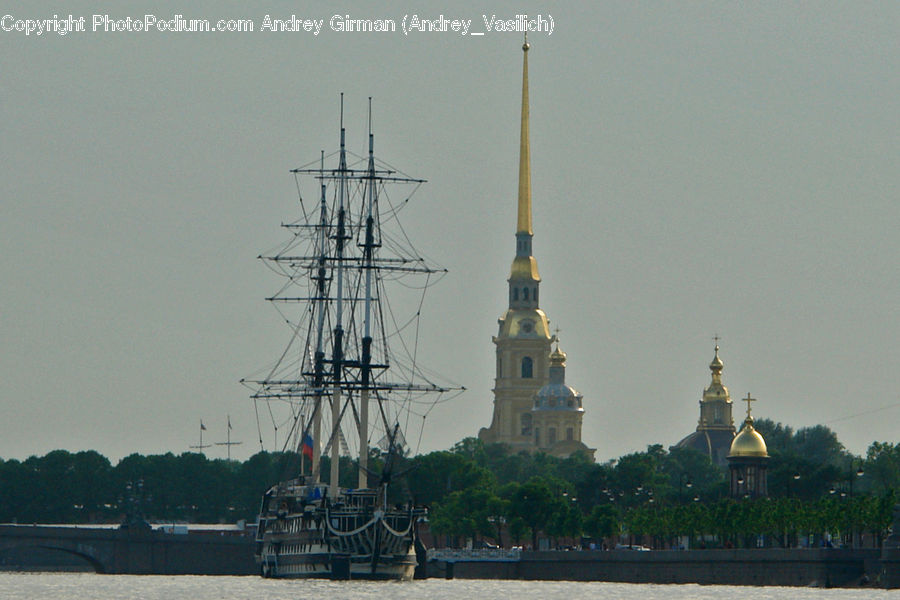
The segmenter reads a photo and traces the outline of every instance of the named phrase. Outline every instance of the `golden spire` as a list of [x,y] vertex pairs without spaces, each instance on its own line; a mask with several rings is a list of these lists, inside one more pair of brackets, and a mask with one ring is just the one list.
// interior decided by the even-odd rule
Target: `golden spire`
[[[519,307],[538,308],[538,288],[521,288],[523,281],[535,283],[540,281],[536,259],[532,254],[532,210],[530,160],[529,125],[528,81],[527,53],[530,47],[526,37],[523,47],[523,76],[520,156],[516,243],[516,254],[510,272],[510,300]],[[522,299],[520,304],[518,297],[521,293]]]
[[527,32],[523,46],[523,71],[520,146],[519,183],[518,196],[518,216],[517,233],[533,234],[532,227],[531,192],[529,121],[528,76],[528,66],[527,55],[530,45],[527,41]]

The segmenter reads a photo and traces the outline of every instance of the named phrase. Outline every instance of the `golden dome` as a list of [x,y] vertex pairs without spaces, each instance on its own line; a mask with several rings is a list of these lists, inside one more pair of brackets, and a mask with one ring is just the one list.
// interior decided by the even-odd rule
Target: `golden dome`
[[508,309],[499,321],[499,336],[507,338],[519,337],[526,338],[536,338],[551,339],[549,320],[541,309]]
[[537,260],[532,256],[516,256],[513,261],[510,274],[510,280],[525,279],[529,279],[535,281],[540,281],[541,279],[538,273]]
[[718,344],[715,345],[715,356],[709,366],[711,373],[711,384],[704,390],[701,402],[711,402],[709,401],[719,402],[724,398],[725,402],[730,405],[731,401],[728,388],[722,384],[722,373],[724,365],[718,354],[719,348]]
[[718,354],[719,348],[718,344],[715,347],[715,355],[713,360],[710,364],[709,369],[715,373],[721,373],[724,366]]
[[763,437],[753,426],[753,421],[752,417],[748,415],[740,432],[737,434],[732,442],[728,457],[751,457],[768,458],[767,447]]
[[551,366],[564,366],[566,361],[567,356],[565,352],[561,351],[557,343],[556,349],[552,352],[550,356],[550,360]]

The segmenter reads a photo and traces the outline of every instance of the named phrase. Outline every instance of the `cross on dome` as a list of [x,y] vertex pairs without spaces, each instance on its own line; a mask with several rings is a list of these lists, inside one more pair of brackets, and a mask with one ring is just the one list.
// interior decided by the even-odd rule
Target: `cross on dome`
[[742,401],[747,402],[747,417],[751,419],[751,404],[749,403],[757,401],[756,399],[752,398],[749,392],[748,391],[747,397],[743,399],[742,400]]

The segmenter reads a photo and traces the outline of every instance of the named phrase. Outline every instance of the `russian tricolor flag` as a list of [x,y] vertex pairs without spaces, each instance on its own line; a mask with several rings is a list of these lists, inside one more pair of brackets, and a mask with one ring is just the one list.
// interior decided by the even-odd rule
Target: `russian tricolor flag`
[[313,440],[307,432],[304,436],[301,446],[301,450],[302,454],[307,456],[312,460],[313,454]]

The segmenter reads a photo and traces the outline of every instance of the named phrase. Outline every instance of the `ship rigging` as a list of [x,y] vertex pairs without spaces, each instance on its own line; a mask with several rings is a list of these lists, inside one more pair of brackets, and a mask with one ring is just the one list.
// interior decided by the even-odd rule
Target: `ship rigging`
[[[355,158],[347,149],[342,96],[339,151],[291,171],[297,179],[301,218],[283,225],[291,234],[287,243],[258,257],[285,281],[281,288],[268,298],[292,330],[286,348],[263,376],[241,380],[251,388],[262,445],[261,413],[268,416],[277,434],[279,426],[289,428],[280,450],[301,460],[291,477],[267,491],[261,512],[257,556],[264,574],[276,576],[305,576],[390,578],[408,575],[416,520],[425,514],[410,502],[404,509],[388,506],[387,484],[402,473],[396,463],[408,450],[405,435],[417,415],[422,421],[436,404],[459,394],[463,388],[446,383],[421,365],[418,356],[421,311],[427,290],[447,272],[432,265],[415,249],[397,217],[425,180],[411,177],[375,159],[370,100],[367,156]],[[340,488],[340,453],[350,451],[344,424],[349,423],[358,434],[350,439],[358,448],[356,490]],[[373,440],[380,436],[384,467],[377,473],[368,465]],[[311,207],[304,202],[302,190],[306,178],[317,182],[318,199]],[[326,491],[321,471],[323,453],[330,454]],[[409,191],[396,202],[388,191],[396,187]],[[387,294],[390,287],[408,291],[406,299]],[[337,165],[326,169],[326,161],[337,158]]]

